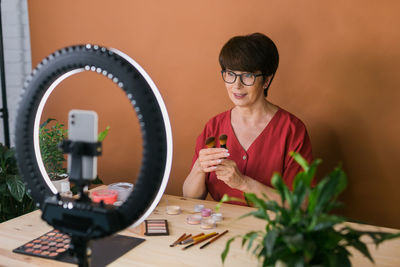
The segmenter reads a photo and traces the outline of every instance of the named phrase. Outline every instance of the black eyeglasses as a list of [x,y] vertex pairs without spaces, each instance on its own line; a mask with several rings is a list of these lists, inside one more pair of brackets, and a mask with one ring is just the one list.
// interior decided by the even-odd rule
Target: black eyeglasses
[[260,76],[263,76],[263,74],[246,73],[238,74],[237,74],[232,71],[226,70],[222,70],[221,72],[223,80],[227,83],[231,84],[235,82],[237,77],[239,76],[240,78],[241,83],[245,85],[246,86],[250,86],[254,85],[256,78]]

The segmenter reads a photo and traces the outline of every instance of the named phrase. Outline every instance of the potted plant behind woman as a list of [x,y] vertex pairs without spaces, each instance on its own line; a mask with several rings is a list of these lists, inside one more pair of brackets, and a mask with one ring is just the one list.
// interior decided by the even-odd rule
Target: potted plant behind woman
[[59,123],[56,119],[48,118],[45,122],[40,125],[39,141],[42,158],[47,173],[53,184],[60,193],[61,191],[61,184],[64,182],[68,182],[68,177],[66,169],[64,164],[66,160],[65,160],[63,152],[58,148],[58,144],[62,141],[67,137],[67,131],[64,127],[64,124]]

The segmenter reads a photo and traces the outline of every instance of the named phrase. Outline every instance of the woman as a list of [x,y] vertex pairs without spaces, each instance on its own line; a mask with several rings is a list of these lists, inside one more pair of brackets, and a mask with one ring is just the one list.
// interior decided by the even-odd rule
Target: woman
[[[261,196],[265,193],[270,199],[279,200],[279,195],[271,186],[271,177],[274,172],[280,172],[286,184],[291,188],[296,173],[301,171],[301,167],[290,157],[289,151],[297,151],[311,163],[312,159],[311,144],[304,124],[293,115],[270,102],[265,98],[278,66],[279,56],[275,45],[266,35],[255,33],[250,35],[233,37],[225,44],[220,53],[219,60],[222,69],[221,73],[230,99],[235,104],[233,108],[216,116],[208,121],[203,131],[197,139],[192,169],[185,181],[183,187],[183,196],[204,199],[209,192],[215,201],[219,201],[224,194],[243,199],[243,192],[251,192]],[[208,137],[218,137],[223,134],[227,135],[227,149],[220,148],[218,143],[216,148],[205,148],[205,142]]]

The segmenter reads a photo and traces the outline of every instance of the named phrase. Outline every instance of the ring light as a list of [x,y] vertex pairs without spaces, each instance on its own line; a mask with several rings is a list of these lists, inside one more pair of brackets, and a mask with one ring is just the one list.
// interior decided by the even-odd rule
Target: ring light
[[[149,76],[138,63],[125,54],[115,49],[109,49],[95,45],[88,45],[69,46],[57,51],[45,58],[32,72],[24,86],[24,91],[18,112],[16,130],[16,154],[20,172],[32,197],[36,202],[38,207],[43,210],[46,199],[55,198],[56,191],[45,170],[40,152],[38,135],[41,115],[46,102],[48,98],[56,86],[69,76],[85,71],[93,71],[110,79],[125,92],[136,112],[140,125],[143,141],[143,151],[142,164],[139,175],[132,192],[126,201],[120,206],[113,209],[113,219],[117,220],[114,227],[91,233],[91,239],[110,235],[125,228],[130,225],[136,226],[149,216],[158,203],[166,187],[170,173],[172,161],[172,137],[171,128],[166,108],[161,96],[156,86]],[[79,209],[79,205],[75,203],[63,203],[61,198],[60,205],[67,209]],[[47,220],[49,224],[53,223]]]

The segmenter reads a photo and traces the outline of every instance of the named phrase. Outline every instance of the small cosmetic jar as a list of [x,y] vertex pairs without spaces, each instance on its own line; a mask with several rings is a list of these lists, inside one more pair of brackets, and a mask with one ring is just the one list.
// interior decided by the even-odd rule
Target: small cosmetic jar
[[222,213],[213,213],[211,216],[212,219],[217,222],[222,221],[223,219]]
[[180,207],[175,205],[170,205],[172,206],[167,206],[166,209],[167,214],[172,215],[176,215],[181,213],[181,209]]
[[133,183],[119,182],[118,183],[114,183],[109,185],[108,188],[114,190],[118,191],[118,201],[120,201],[124,202],[129,196],[133,189]]
[[98,190],[91,193],[91,197],[92,201],[98,203],[102,201],[106,204],[112,204],[117,201],[118,195],[118,191],[110,189],[100,189],[102,190]]
[[207,217],[211,216],[212,210],[209,208],[205,208],[201,210],[201,216],[203,217]]
[[201,228],[204,229],[211,229],[216,228],[216,222],[211,218],[203,218],[201,221]]
[[196,205],[195,204],[194,211],[195,212],[200,212],[204,209],[204,205],[200,204]]
[[197,225],[201,223],[202,217],[202,216],[198,214],[193,214],[195,215],[191,215],[187,217],[187,223],[193,225]]

